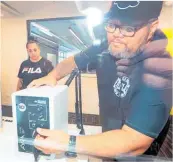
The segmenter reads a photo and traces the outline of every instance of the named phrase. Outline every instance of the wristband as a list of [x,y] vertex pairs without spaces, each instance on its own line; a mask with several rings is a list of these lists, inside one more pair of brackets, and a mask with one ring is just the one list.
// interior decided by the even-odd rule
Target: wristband
[[76,136],[70,135],[69,143],[68,147],[68,151],[64,154],[68,157],[77,157],[76,150],[75,151],[76,147]]

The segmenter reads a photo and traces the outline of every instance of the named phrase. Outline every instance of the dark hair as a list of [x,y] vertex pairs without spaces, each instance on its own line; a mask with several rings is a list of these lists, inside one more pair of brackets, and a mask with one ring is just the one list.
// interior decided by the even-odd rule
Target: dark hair
[[28,45],[33,43],[37,44],[38,48],[39,46],[39,45],[38,41],[34,40],[28,40],[27,44],[26,42],[26,47],[27,49]]

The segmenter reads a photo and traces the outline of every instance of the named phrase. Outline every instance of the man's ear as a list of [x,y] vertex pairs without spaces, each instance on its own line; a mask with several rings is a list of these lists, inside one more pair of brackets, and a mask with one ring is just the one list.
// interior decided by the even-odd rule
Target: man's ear
[[149,27],[150,31],[148,37],[148,41],[150,41],[153,36],[154,33],[157,29],[159,22],[157,19],[156,21],[152,22]]

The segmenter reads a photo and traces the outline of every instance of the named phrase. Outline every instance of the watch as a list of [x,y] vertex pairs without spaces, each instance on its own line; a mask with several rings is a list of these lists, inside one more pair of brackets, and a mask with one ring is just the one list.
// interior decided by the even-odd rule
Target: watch
[[70,135],[69,141],[68,150],[69,151],[65,152],[65,155],[68,157],[77,157],[76,150],[76,136],[72,135]]

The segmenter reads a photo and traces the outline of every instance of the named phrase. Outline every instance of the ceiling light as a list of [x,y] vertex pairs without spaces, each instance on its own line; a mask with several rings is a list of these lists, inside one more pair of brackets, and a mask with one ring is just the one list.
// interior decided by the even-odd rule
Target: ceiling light
[[87,48],[87,47],[83,42],[76,34],[72,29],[73,28],[69,27],[69,30],[74,37],[82,44]]
[[47,35],[51,36],[52,38],[53,34],[49,31],[50,30],[34,22],[30,23],[37,28],[42,32],[46,34]]
[[102,14],[101,10],[100,10],[97,8],[90,7],[83,11],[83,12],[87,17],[87,24],[93,27],[94,27],[102,23],[103,18],[103,14]]
[[54,42],[43,37],[42,37],[39,35],[35,33],[31,32],[31,35],[39,38],[43,40],[45,40],[51,43],[56,44],[58,44]]

